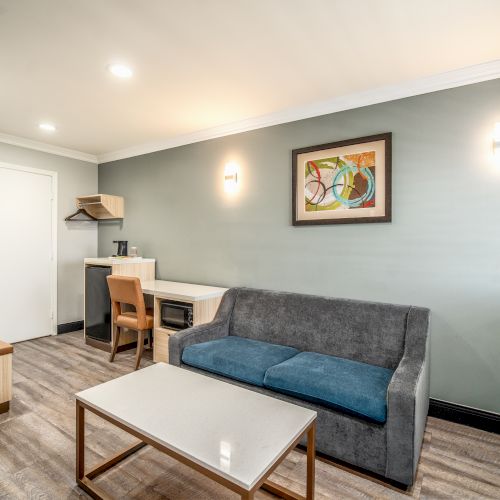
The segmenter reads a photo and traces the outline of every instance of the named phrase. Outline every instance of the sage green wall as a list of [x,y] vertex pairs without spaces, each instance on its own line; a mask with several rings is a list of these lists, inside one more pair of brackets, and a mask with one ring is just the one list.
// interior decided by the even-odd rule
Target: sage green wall
[[[126,206],[123,227],[114,223],[99,225],[99,254],[106,257],[116,250],[111,240],[125,239],[139,248],[142,255],[157,258],[157,278],[227,286],[238,285],[425,306],[432,308],[432,397],[500,413],[500,167],[495,168],[491,159],[491,133],[495,121],[500,121],[500,80],[487,82],[276,126],[100,165],[99,192],[124,195]],[[308,227],[291,227],[291,149],[388,131],[393,131],[393,222],[388,224],[339,225]],[[230,200],[222,191],[223,167],[228,160],[239,161],[242,170],[240,194]]]
[[82,320],[84,315],[83,306],[83,258],[97,255],[97,223],[66,223],[63,218],[75,211],[75,197],[82,194],[91,194],[97,192],[97,165],[83,161],[73,159],[2,143],[0,143],[0,162],[54,171],[58,174],[58,217],[57,238],[58,264],[57,268],[58,276],[57,282],[58,296],[57,323],[62,324]]

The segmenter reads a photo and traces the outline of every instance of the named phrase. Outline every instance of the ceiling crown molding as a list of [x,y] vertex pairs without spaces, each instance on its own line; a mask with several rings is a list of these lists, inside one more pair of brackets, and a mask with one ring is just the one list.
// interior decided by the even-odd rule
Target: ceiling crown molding
[[330,100],[313,103],[309,105],[284,110],[183,135],[176,136],[165,140],[135,146],[96,156],[99,164],[141,155],[216,138],[276,125],[380,103],[485,81],[500,78],[500,60],[488,62],[400,83],[400,84],[381,87],[338,97]]
[[404,82],[396,85],[386,86],[342,96],[329,100],[318,102],[303,106],[284,110],[198,131],[188,134],[180,135],[160,141],[135,146],[99,155],[95,155],[20,137],[0,133],[0,142],[92,163],[99,164],[137,156],[185,145],[235,134],[337,112],[404,98],[452,88],[500,78],[500,59],[451,71]]
[[4,143],[25,148],[39,151],[65,157],[92,163],[97,165],[98,161],[98,156],[66,148],[45,143],[11,135],[0,133],[0,143]]

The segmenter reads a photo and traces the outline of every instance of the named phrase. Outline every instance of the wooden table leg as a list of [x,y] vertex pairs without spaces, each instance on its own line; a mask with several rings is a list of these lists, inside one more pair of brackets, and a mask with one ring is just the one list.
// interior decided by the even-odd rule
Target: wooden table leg
[[85,472],[85,411],[84,407],[80,405],[78,399],[76,402],[76,479],[78,484],[84,477]]
[[112,500],[111,496],[91,480],[103,473],[145,446],[146,442],[142,441],[128,447],[117,453],[109,459],[107,459],[96,465],[90,470],[85,473],[85,406],[76,399],[76,481],[79,487],[96,500]]
[[315,446],[316,424],[315,420],[313,424],[307,434],[307,487],[306,500],[314,500],[315,480]]

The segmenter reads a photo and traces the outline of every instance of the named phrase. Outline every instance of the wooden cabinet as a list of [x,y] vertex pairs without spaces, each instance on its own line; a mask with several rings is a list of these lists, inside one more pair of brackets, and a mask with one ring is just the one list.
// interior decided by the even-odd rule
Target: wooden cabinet
[[[161,324],[161,314],[160,312],[161,302],[170,300],[186,302],[193,305],[193,326],[195,326],[212,321],[216,313],[224,293],[227,289],[211,287],[206,287],[217,291],[211,293],[217,293],[217,296],[205,297],[201,296],[197,298],[190,296],[186,296],[181,299],[178,294],[173,293],[169,296],[168,291],[154,297],[154,331],[153,360],[156,362],[168,362],[169,337],[178,331],[162,327]],[[190,285],[197,288],[200,285]]]
[[[111,308],[108,287],[107,289],[106,274],[137,277],[143,282],[154,280],[155,276],[155,260],[139,258],[87,258],[84,262],[85,267],[84,294],[84,326],[85,340],[87,344],[109,352],[111,351],[112,338],[111,317]],[[135,347],[137,340],[137,335],[135,331],[125,329],[120,336],[119,350]],[[152,307],[152,296],[146,299],[146,307]]]
[[11,345],[0,340],[0,413],[8,412],[10,403],[12,397],[12,355],[13,349]]

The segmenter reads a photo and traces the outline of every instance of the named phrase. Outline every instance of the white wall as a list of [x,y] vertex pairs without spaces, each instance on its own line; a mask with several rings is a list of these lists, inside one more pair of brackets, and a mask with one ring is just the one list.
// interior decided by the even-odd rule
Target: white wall
[[97,255],[97,223],[66,223],[63,218],[75,211],[75,197],[79,195],[97,193],[97,165],[81,161],[1,143],[0,144],[0,162],[8,163],[55,171],[58,175],[58,314],[57,323],[61,324],[76,321],[83,320],[83,258]]

